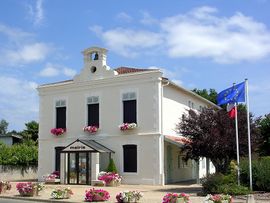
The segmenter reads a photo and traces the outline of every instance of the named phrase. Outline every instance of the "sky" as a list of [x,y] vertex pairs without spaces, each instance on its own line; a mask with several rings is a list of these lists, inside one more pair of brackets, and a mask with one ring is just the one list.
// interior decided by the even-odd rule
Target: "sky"
[[34,120],[38,121],[39,100],[37,89],[38,85],[70,79],[80,72],[83,66],[83,58],[81,53],[84,49],[94,46],[102,47],[108,49],[107,63],[112,69],[122,66],[142,68],[160,68],[168,78],[187,89],[204,89],[214,88],[219,92],[237,83],[243,82],[247,77],[249,86],[250,111],[257,117],[270,113],[270,14],[270,0],[236,0],[232,1],[224,0],[172,0],[168,1],[142,0],[100,0],[96,1],[84,0],[10,0],[0,2],[0,119],[5,119],[9,124],[9,130],[22,130],[27,122]]

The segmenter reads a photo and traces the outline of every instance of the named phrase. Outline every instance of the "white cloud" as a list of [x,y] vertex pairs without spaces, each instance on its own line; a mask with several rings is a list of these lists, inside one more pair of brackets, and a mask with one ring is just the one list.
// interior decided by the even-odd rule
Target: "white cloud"
[[143,17],[140,21],[142,24],[147,25],[155,25],[157,24],[158,26],[159,22],[159,21],[151,16],[148,12],[144,11],[142,13]]
[[37,86],[36,82],[24,80],[8,76],[3,76],[3,74],[0,78],[0,83],[6,88],[0,88],[0,112],[1,118],[5,119],[12,125],[8,128],[13,129],[20,130],[24,128],[24,123],[33,120],[37,120],[38,116],[38,100],[36,88]]
[[58,75],[62,74],[68,77],[73,77],[76,73],[77,72],[73,69],[57,64],[47,63],[45,67],[45,68],[40,71],[39,75],[43,77],[51,77],[60,76]]
[[116,17],[118,19],[125,22],[131,22],[133,20],[131,16],[124,12],[119,13]]
[[250,17],[238,12],[231,16],[227,17],[220,17],[217,9],[205,6],[204,7],[196,8],[185,14],[168,17],[157,21],[146,12],[141,22],[145,24],[150,24],[156,21],[159,26],[158,31],[140,30],[136,30],[128,28],[117,28],[103,31],[99,26],[98,30],[93,28],[92,31],[96,31],[98,35],[110,49],[126,57],[135,56],[149,52],[149,49],[154,50],[166,50],[166,54],[170,57],[175,58],[186,58],[190,57],[203,58],[208,58],[218,63],[235,63],[245,61],[253,61],[262,59],[270,55],[270,31],[264,24],[257,21]]
[[[151,48],[152,49],[162,43],[162,39],[160,35],[156,33],[149,31],[139,30],[125,29],[121,28],[118,28],[110,30],[101,33],[97,33],[97,34],[101,34],[101,36],[105,43],[108,48],[115,51],[124,56],[129,57],[133,57],[137,55],[139,51],[138,50]],[[95,29],[95,27],[94,28],[90,28],[91,30]],[[100,32],[103,29],[99,29]]]
[[28,10],[28,14],[30,18],[34,25],[38,25],[42,24],[42,23],[44,19],[44,12],[43,7],[42,3],[43,5],[43,0],[36,0],[35,5],[32,5],[28,4],[27,6]]

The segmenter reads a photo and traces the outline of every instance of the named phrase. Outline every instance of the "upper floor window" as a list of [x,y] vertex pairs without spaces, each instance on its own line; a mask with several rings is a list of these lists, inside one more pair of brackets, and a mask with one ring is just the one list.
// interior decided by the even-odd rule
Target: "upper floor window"
[[125,93],[122,95],[123,107],[123,123],[137,123],[137,110],[136,93],[134,92],[128,92],[130,93]]
[[137,145],[123,145],[123,171],[126,172],[137,172]]
[[99,127],[99,97],[97,96],[92,96],[87,98],[88,114],[88,126],[95,126]]
[[64,128],[65,130],[66,126],[66,101],[64,100],[57,100],[55,105],[56,109],[56,128]]

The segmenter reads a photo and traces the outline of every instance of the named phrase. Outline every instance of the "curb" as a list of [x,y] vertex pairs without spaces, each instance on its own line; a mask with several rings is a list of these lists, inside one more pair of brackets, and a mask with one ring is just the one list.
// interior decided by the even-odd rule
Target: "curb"
[[47,202],[56,203],[54,202],[63,203],[77,203],[79,202],[67,201],[63,200],[59,199],[60,200],[52,199],[42,199],[32,198],[26,197],[6,196],[0,196],[0,199],[11,199],[22,200],[36,202]]

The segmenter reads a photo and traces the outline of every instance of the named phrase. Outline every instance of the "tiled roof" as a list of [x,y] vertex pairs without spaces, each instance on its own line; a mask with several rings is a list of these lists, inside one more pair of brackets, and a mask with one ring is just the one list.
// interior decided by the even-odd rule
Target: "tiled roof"
[[188,144],[192,143],[191,142],[191,140],[185,137],[181,136],[173,136],[165,135],[165,139],[166,137],[167,139],[172,141],[183,145]]
[[115,71],[117,71],[119,75],[120,74],[134,73],[137,72],[150,71],[159,70],[157,69],[141,69],[137,68],[123,67],[118,67],[120,68],[116,68]]

